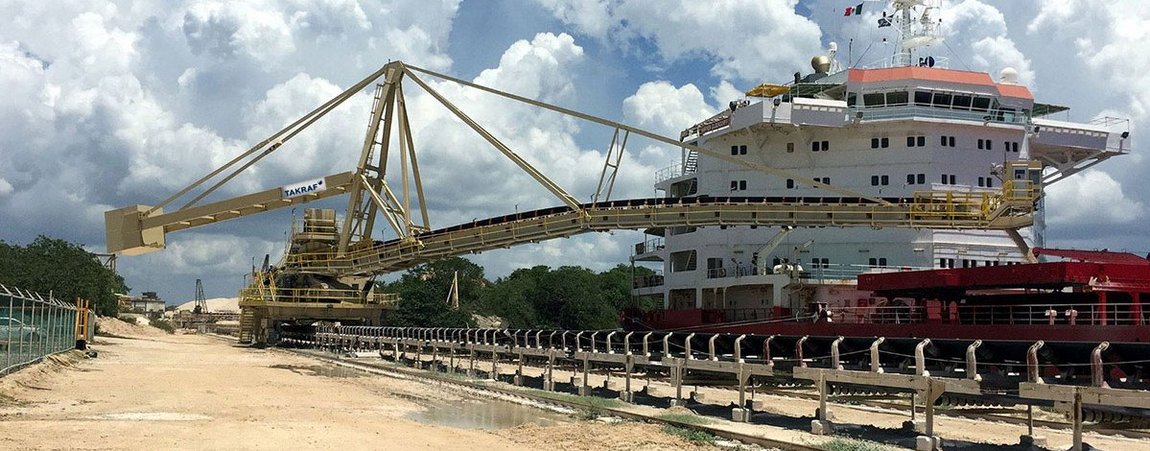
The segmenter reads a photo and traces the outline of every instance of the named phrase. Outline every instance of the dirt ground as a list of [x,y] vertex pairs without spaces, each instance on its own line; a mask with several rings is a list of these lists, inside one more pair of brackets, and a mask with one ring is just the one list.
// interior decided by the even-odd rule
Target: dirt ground
[[195,335],[155,335],[148,331],[135,331],[115,325],[117,335],[148,334],[131,338],[99,338],[92,347],[100,353],[96,359],[86,359],[78,352],[67,353],[0,379],[0,449],[426,449],[491,450],[509,449],[614,450],[631,449],[654,450],[706,449],[663,432],[658,426],[633,423],[609,424],[557,416],[558,422],[544,426],[531,425],[491,430],[440,426],[411,420],[431,402],[451,405],[461,401],[457,393],[416,382],[378,377],[365,377],[303,357],[276,351],[242,348],[217,338]]

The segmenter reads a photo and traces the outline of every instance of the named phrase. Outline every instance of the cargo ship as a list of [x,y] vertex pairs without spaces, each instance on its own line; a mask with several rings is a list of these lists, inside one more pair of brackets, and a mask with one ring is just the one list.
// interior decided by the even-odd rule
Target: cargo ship
[[[806,336],[887,337],[1072,342],[1150,342],[1142,300],[1150,294],[1150,260],[1139,255],[1101,251],[1070,251],[1044,248],[1044,204],[1040,197],[1033,227],[1009,230],[967,230],[818,227],[688,226],[646,229],[643,241],[634,245],[632,264],[653,269],[655,274],[635,277],[632,294],[664,308],[626,312],[626,328]],[[811,60],[811,73],[798,73],[785,84],[764,84],[731,101],[729,108],[682,131],[680,140],[809,178],[800,180],[780,178],[684,149],[677,163],[657,172],[655,188],[668,198],[747,196],[795,198],[817,203],[828,185],[880,198],[904,198],[927,190],[965,195],[999,191],[1008,180],[1026,178],[1045,187],[1130,150],[1129,120],[1106,117],[1083,123],[1052,119],[1068,107],[1037,101],[1014,69],[1006,67],[996,74],[948,68],[948,59],[931,51],[939,48],[939,1],[893,1],[878,23],[895,33],[895,54],[869,67],[840,67],[835,44]]]

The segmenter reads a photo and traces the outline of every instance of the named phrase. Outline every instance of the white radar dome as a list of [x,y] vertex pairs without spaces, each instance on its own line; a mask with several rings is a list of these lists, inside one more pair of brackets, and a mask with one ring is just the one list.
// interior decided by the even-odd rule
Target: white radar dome
[[1001,70],[1000,75],[1000,83],[1009,84],[1018,84],[1018,71],[1011,67],[1006,67]]

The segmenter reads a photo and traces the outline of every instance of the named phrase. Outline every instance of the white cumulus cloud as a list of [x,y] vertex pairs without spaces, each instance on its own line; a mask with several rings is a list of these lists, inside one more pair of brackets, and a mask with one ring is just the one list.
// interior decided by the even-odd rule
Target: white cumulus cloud
[[787,79],[793,71],[806,68],[808,59],[821,52],[821,31],[815,23],[795,12],[796,0],[737,0],[718,2],[632,0],[589,2],[577,0],[541,0],[541,4],[561,20],[589,35],[626,48],[638,45],[637,41],[650,40],[665,64],[701,56],[713,61],[711,72],[721,78],[751,81]]
[[1057,205],[1048,217],[1049,223],[1054,226],[1069,226],[1092,227],[1132,223],[1145,218],[1145,207],[1142,202],[1131,198],[1123,191],[1122,186],[1109,175],[1101,171],[1087,170],[1075,176],[1063,180],[1046,188],[1048,198],[1047,205]]

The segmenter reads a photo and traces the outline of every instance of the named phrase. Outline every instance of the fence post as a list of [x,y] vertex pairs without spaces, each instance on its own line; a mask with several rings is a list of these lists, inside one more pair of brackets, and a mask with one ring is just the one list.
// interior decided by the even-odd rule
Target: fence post
[[12,367],[12,329],[11,324],[14,317],[13,311],[14,303],[14,298],[9,294],[7,294],[8,300],[8,308],[5,315],[9,318],[8,321],[7,343],[5,351],[5,369]]

